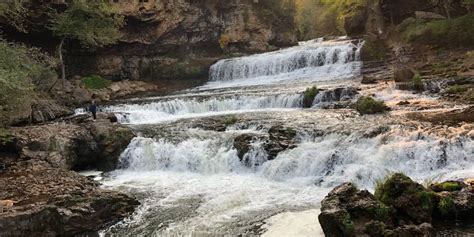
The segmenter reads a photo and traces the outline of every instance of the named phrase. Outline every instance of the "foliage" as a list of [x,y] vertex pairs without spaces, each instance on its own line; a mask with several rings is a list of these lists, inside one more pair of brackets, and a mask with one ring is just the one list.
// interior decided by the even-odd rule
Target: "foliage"
[[474,25],[474,14],[470,14],[453,19],[446,19],[431,21],[428,22],[421,19],[415,19],[409,18],[399,25],[399,30],[406,41],[420,43],[448,46],[470,46],[474,45],[474,30],[472,30],[472,25]]
[[10,122],[12,116],[18,113],[24,113],[28,111],[35,96],[38,90],[43,89],[34,85],[48,84],[50,77],[55,75],[53,69],[55,66],[55,61],[38,49],[34,48],[29,48],[25,46],[12,44],[0,39],[0,127]]
[[0,128],[0,145],[3,145],[4,146],[12,142],[13,142],[13,138],[12,135],[2,128]]
[[228,125],[232,125],[236,123],[237,123],[238,120],[236,116],[235,115],[232,115],[225,117],[223,121],[224,124],[228,126]]
[[24,7],[25,2],[23,1],[19,1],[13,0],[15,1],[4,1],[0,3],[0,19],[7,24],[11,26],[21,32],[26,32],[26,28],[25,24],[27,23],[27,19],[29,14],[29,12],[25,6]]
[[231,42],[231,38],[230,36],[226,34],[222,34],[219,39],[219,44],[221,48],[222,49],[226,49],[230,42]]
[[389,109],[385,104],[383,101],[378,101],[371,97],[364,96],[360,98],[359,99],[356,104],[356,109],[359,113],[363,115],[366,114],[371,114],[382,113],[388,111]]
[[121,36],[120,28],[124,25],[124,17],[118,14],[114,8],[109,3],[101,1],[89,1],[87,2],[76,0],[63,12],[55,15],[51,21],[51,25],[49,27],[53,32],[56,35],[62,38],[75,39],[85,46],[90,47],[100,47],[115,43]]
[[316,96],[319,92],[319,89],[316,87],[314,86],[310,88],[307,88],[303,94],[303,107],[305,108],[309,108],[311,107]]
[[449,182],[443,182],[441,186],[442,190],[447,191],[458,191],[462,189],[463,187],[460,183],[456,182],[451,182],[447,181]]
[[364,225],[364,232],[370,236],[384,236],[385,229],[386,227],[384,223],[380,221],[371,221]]
[[420,91],[424,89],[424,85],[422,80],[421,77],[420,73],[416,72],[412,79],[414,89]]
[[440,212],[443,216],[446,216],[450,214],[451,213],[455,212],[455,204],[452,198],[448,197],[441,197],[440,201],[438,204],[438,208]]
[[368,0],[295,0],[296,8],[296,14],[295,19],[300,38],[306,40],[329,35],[340,35],[345,34],[344,25],[344,19],[354,13],[354,10],[362,6],[366,6]]
[[468,85],[455,85],[447,87],[446,92],[449,94],[457,94],[462,93],[468,91],[469,87]]
[[113,83],[109,80],[107,80],[97,75],[90,75],[92,76],[84,77],[81,80],[81,81],[86,88],[91,89],[102,89],[107,87],[111,85]]

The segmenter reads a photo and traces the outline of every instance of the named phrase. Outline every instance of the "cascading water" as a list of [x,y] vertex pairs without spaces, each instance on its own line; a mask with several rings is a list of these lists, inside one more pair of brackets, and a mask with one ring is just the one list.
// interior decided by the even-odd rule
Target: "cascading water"
[[[435,100],[427,95],[410,94],[396,90],[394,86],[385,84],[360,88],[352,79],[358,76],[361,65],[358,61],[359,44],[348,41],[325,42],[313,41],[291,48],[269,53],[220,61],[211,68],[211,83],[184,94],[107,107],[106,111],[117,112],[121,122],[133,125],[139,134],[122,154],[120,170],[115,171],[103,182],[106,187],[124,191],[137,197],[143,203],[130,218],[106,230],[102,234],[119,234],[149,236],[212,236],[235,235],[294,236],[322,236],[317,219],[321,200],[335,185],[349,181],[373,190],[375,182],[391,172],[401,171],[420,181],[462,177],[474,171],[474,135],[472,123],[456,127],[434,126],[410,120],[403,116],[404,109],[384,115],[361,116],[348,109],[323,110],[324,105],[346,101],[351,102],[360,95],[372,94],[390,104],[396,104],[399,100]],[[302,110],[302,91],[315,84],[325,89],[315,97],[312,109]],[[235,144],[243,136],[253,137],[248,144]],[[272,133],[279,125],[281,134]],[[234,114],[235,119],[228,120],[227,114]],[[332,85],[334,79],[346,79]],[[276,157],[268,155],[278,149]],[[226,89],[237,85],[244,87]],[[248,85],[260,85],[250,89]],[[243,150],[245,155],[239,158]]]

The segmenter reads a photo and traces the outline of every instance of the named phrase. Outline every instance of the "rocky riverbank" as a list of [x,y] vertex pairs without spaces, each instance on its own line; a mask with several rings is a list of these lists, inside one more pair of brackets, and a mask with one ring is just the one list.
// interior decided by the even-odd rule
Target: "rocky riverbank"
[[90,178],[80,175],[72,170],[95,169],[105,171],[115,169],[120,154],[134,137],[134,133],[129,128],[113,123],[104,115],[99,115],[99,120],[93,121],[88,117],[77,118],[57,123],[13,128],[7,130],[2,134],[0,160],[0,200],[13,200],[18,202],[10,212],[0,213],[0,236],[7,236],[43,235],[59,236],[83,235],[96,232],[120,220],[132,212],[139,203],[133,198],[118,192],[108,191],[100,188],[100,184]]
[[432,184],[427,188],[402,174],[396,173],[377,185],[374,195],[366,190],[360,190],[351,183],[345,183],[333,189],[323,200],[319,220],[326,236],[434,236],[437,232],[455,229],[462,229],[472,224],[474,209],[474,191],[471,180],[462,181],[458,180]]

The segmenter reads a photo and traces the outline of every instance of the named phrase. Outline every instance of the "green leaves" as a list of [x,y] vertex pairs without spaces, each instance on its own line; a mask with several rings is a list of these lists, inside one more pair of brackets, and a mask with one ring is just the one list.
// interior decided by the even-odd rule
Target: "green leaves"
[[86,47],[100,47],[112,44],[119,40],[121,36],[120,28],[124,25],[124,17],[116,13],[116,10],[109,3],[98,1],[91,2],[75,1],[63,12],[56,15],[51,21],[50,29],[58,36],[62,38],[75,39],[81,42],[82,45]]

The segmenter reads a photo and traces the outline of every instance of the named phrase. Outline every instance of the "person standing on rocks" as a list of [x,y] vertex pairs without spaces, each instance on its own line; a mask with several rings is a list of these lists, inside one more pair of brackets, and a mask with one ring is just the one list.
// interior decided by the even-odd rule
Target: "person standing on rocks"
[[89,110],[92,114],[94,120],[96,120],[97,106],[94,100],[93,99],[89,108]]

